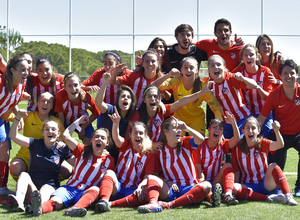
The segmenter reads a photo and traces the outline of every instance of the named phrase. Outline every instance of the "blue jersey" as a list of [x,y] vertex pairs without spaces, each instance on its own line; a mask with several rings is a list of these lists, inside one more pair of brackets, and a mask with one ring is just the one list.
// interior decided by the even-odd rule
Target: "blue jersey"
[[33,182],[39,190],[44,184],[48,184],[55,187],[59,187],[59,178],[60,168],[63,161],[68,159],[72,157],[72,155],[68,147],[63,147],[57,150],[57,142],[50,150],[45,146],[44,139],[36,139],[30,138],[30,144],[29,148],[31,156],[30,169],[28,173],[31,177]]

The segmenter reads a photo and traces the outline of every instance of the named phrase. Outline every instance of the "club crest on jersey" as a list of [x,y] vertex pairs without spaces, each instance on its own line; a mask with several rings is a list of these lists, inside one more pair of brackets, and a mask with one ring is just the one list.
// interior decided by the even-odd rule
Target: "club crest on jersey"
[[224,94],[228,94],[229,90],[227,87],[224,87],[222,90],[222,91]]
[[262,86],[262,81],[258,81],[257,83],[261,88]]
[[60,160],[60,157],[58,156],[54,156],[54,162],[57,164],[59,164]]
[[140,161],[138,161],[136,165],[137,169],[142,169],[143,167],[143,163]]
[[20,96],[20,93],[17,93],[16,96],[16,100],[19,100]]
[[295,101],[295,105],[298,106],[300,105],[300,99],[298,97]]
[[153,121],[156,126],[161,126],[161,120],[160,119],[156,119]]
[[86,114],[85,113],[85,110],[81,109],[80,111],[79,109],[79,114],[82,115]]
[[101,166],[101,171],[104,172],[106,171],[107,167],[104,165]]
[[259,152],[257,150],[254,154],[255,158],[258,158]]
[[234,59],[236,58],[236,53],[232,52],[231,54],[231,58]]

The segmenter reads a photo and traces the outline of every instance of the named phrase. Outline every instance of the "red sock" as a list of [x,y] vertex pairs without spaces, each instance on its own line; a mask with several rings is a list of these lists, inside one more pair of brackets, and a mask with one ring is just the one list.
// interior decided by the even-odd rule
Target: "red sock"
[[45,202],[42,204],[42,208],[44,214],[45,213],[51,212],[56,209],[56,205],[54,201],[53,200],[49,200]]
[[147,198],[150,204],[150,202],[157,202],[158,200],[158,199],[160,192],[160,187],[157,181],[152,179],[149,179],[147,183]]
[[210,202],[211,201],[212,191],[210,191],[206,197],[205,196],[206,201]]
[[139,201],[138,197],[134,194],[132,194],[128,196],[118,200],[114,201],[111,203],[111,207],[134,207],[145,204],[146,200],[140,201]]
[[104,176],[101,182],[100,187],[100,199],[104,199],[108,201],[109,201],[111,194],[112,194],[114,181],[112,177],[108,176]]
[[206,197],[206,192],[203,188],[202,186],[198,185],[197,186],[193,188],[189,191],[180,197],[175,200],[171,202],[171,207],[174,208],[176,207],[188,205],[194,203],[199,202]]
[[98,191],[93,189],[89,189],[79,200],[74,206],[80,208],[86,208],[94,202],[98,196]]
[[267,196],[263,194],[257,193],[253,191],[248,188],[243,188],[241,187],[236,193],[236,198],[240,200],[246,200],[261,201],[265,201],[269,198]]
[[279,166],[276,166],[272,171],[272,175],[274,179],[276,184],[282,192],[284,194],[290,193],[290,191],[287,180],[284,174]]
[[6,187],[7,182],[7,180],[5,184],[6,169],[7,170],[6,166],[7,168],[8,166],[8,162],[6,161],[0,161],[0,187]]
[[233,189],[234,181],[234,171],[232,167],[228,167],[224,169],[223,174],[223,181],[224,193],[226,194],[228,192],[232,193]]
[[7,165],[5,169],[5,172],[4,177],[2,182],[1,187],[7,187],[8,178],[9,174],[9,166],[7,162]]

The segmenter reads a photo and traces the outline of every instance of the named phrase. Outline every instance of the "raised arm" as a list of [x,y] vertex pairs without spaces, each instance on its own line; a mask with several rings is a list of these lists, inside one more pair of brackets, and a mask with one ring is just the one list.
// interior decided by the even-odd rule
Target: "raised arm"
[[120,85],[120,82],[118,78],[119,73],[124,71],[126,68],[126,63],[122,63],[120,64],[118,63],[115,68],[110,67],[109,71],[111,74],[111,78],[109,82],[110,84],[115,85]]
[[258,86],[256,81],[254,80],[243,76],[240,72],[236,72],[234,75],[235,78],[245,83],[246,83],[246,88],[249,89],[258,89],[259,86]]
[[174,77],[179,74],[180,74],[180,71],[178,69],[174,68],[172,68],[170,72],[155,80],[155,81],[151,84],[156,86],[158,87],[167,79],[173,77]]
[[121,135],[120,137],[119,130],[119,123],[121,118],[119,114],[118,113],[116,106],[114,106],[115,113],[111,115],[108,115],[111,119],[113,121],[112,132],[112,137],[114,141],[116,146],[120,149],[123,144],[125,140]]
[[110,73],[106,72],[107,73],[104,73],[102,77],[103,81],[103,83],[95,99],[95,102],[98,108],[101,113],[105,113],[107,110],[107,105],[104,101],[105,94],[107,86],[111,78],[111,77]]
[[261,126],[262,125],[263,125],[267,117],[264,116],[260,114],[257,118],[257,119]]
[[229,112],[226,111],[225,114],[226,114],[225,118],[227,119],[228,123],[232,125],[233,131],[233,137],[229,140],[228,145],[229,145],[229,149],[231,149],[236,146],[240,138],[240,133],[235,119],[234,115],[229,113]]
[[201,97],[203,95],[212,91],[209,88],[210,84],[214,83],[212,81],[208,81],[204,88],[203,89],[197,92],[187,96],[183,97],[172,104],[171,103],[170,109],[170,113],[173,113],[182,107],[187,105],[195,101]]
[[280,128],[280,124],[279,122],[275,120],[272,124],[272,126],[276,136],[276,141],[271,142],[270,147],[270,151],[273,151],[283,148],[284,144],[284,141],[282,136],[279,130]]
[[80,118],[75,120],[72,124],[67,127],[62,136],[62,137],[64,141],[68,146],[71,150],[75,150],[76,146],[77,148],[78,143],[75,138],[72,137],[72,132],[73,134],[74,130],[80,126],[80,124],[84,124],[88,121],[89,117],[86,115],[82,115]]
[[172,118],[177,121],[178,125],[178,126],[180,129],[189,133],[189,135],[194,137],[194,143],[197,145],[201,145],[203,142],[205,138],[201,133],[195,130],[188,126],[182,121],[179,120],[174,117]]
[[18,133],[18,125],[20,121],[23,117],[27,116],[27,111],[22,109],[18,110],[17,114],[11,127],[9,134],[9,136],[14,142],[22,147],[27,148],[29,148],[30,142],[30,138],[22,135]]

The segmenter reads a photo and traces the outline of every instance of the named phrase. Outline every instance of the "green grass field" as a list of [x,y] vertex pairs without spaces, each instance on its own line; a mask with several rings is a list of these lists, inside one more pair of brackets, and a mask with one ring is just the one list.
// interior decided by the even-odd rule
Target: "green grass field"
[[[200,219],[276,219],[300,219],[300,208],[297,206],[289,206],[278,203],[241,201],[237,206],[229,206],[222,204],[220,208],[212,208],[208,202],[204,202],[201,204],[192,205],[182,208],[178,208],[170,210],[166,210],[160,213],[150,214],[139,214],[136,210],[136,208],[113,208],[111,212],[102,214],[95,214],[94,210],[90,209],[84,218],[93,219],[136,219],[151,219],[155,220],[160,219],[191,219],[195,220]],[[287,177],[290,188],[293,191],[296,178],[298,155],[294,149],[288,150],[288,157],[286,165],[285,172],[288,172]],[[26,215],[25,213],[14,213],[13,210],[5,205],[0,205],[0,219],[4,219],[6,220],[13,219],[34,218],[30,215]],[[70,219],[70,217],[63,216],[63,209],[42,215],[39,219]],[[9,176],[8,186],[11,190],[15,190],[16,182]],[[20,147],[13,143],[13,147],[10,158],[13,158],[18,151]],[[25,104],[21,103],[20,108],[26,108]],[[296,198],[296,202],[300,203],[300,198]]]

